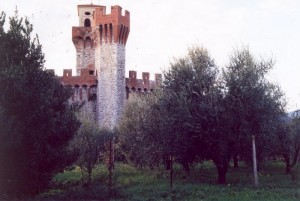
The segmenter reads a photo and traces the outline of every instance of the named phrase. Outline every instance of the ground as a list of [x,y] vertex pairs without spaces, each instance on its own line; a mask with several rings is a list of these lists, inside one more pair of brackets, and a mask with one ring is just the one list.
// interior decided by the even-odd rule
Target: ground
[[113,186],[109,189],[108,182],[108,173],[105,167],[101,165],[97,167],[93,175],[93,184],[89,187],[82,185],[80,168],[77,168],[60,173],[54,177],[51,189],[38,195],[30,200],[54,201],[59,200],[104,200],[123,201],[127,200],[134,201],[157,201],[161,200],[172,201],[223,201],[227,200],[234,201],[294,201],[299,200],[299,181],[293,180],[291,175],[286,175],[284,164],[280,162],[269,161],[264,163],[261,167],[261,171],[259,175],[260,185],[258,188],[253,187],[252,169],[243,164],[239,169],[230,168],[227,177],[227,185],[217,185],[216,182],[217,177],[215,168],[211,162],[207,162],[195,165],[192,169],[189,175],[183,172],[180,166],[176,164],[174,176],[175,178],[173,189],[169,187],[169,173],[162,168],[158,170],[138,170],[126,164],[121,163],[117,163],[114,172]]

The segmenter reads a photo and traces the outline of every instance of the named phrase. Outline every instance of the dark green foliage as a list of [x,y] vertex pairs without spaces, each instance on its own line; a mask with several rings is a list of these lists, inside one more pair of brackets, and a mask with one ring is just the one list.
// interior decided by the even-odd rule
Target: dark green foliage
[[9,18],[10,28],[6,31],[4,30],[5,14],[2,13],[0,19],[0,126],[0,189],[5,193],[17,194],[20,193],[36,193],[45,188],[50,180],[53,174],[61,170],[73,161],[73,157],[66,154],[66,148],[70,139],[71,140],[79,125],[74,113],[68,108],[67,101],[70,96],[70,90],[63,88],[57,78],[51,73],[45,71],[43,67],[44,61],[44,57],[38,37],[31,38],[32,26],[27,19],[19,18],[16,11],[15,16]]

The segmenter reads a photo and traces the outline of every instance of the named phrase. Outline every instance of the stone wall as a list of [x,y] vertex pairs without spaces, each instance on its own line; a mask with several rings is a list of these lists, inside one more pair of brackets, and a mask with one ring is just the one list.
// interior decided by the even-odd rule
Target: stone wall
[[96,64],[96,68],[98,76],[97,97],[97,119],[100,126],[109,128],[111,129],[115,127],[121,115],[124,103],[126,97],[125,88],[125,47],[123,44],[113,43],[104,43],[96,47],[96,61],[99,61],[99,64]]

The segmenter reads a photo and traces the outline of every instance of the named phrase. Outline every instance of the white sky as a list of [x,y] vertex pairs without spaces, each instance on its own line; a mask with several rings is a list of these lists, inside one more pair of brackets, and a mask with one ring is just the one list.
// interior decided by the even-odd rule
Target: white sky
[[[195,44],[202,45],[209,50],[217,65],[222,66],[226,65],[229,56],[235,48],[248,45],[254,55],[276,59],[276,65],[270,76],[272,80],[279,84],[285,93],[289,104],[288,111],[300,107],[300,80],[298,80],[300,73],[300,20],[300,0],[187,0],[183,1],[172,0],[93,0],[93,3],[108,6],[107,11],[111,5],[119,5],[131,13],[131,28],[126,50],[126,77],[129,70],[137,70],[140,78],[142,72],[150,72],[150,79],[154,79],[154,73],[159,73],[168,66],[173,57],[184,56],[187,52],[187,48]],[[46,58],[46,68],[55,69],[56,74],[61,75],[64,68],[72,68],[75,74],[76,53],[71,38],[71,26],[78,26],[77,4],[90,4],[92,0],[0,0],[0,11],[4,11],[8,16],[12,16],[17,5],[20,16],[28,16],[34,26],[34,30],[39,36]]]

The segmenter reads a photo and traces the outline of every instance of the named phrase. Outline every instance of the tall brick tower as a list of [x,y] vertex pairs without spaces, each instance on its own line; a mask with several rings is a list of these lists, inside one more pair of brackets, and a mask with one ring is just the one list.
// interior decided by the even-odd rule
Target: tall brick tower
[[111,6],[111,14],[106,14],[106,6],[94,5],[78,5],[79,27],[72,27],[72,39],[76,49],[77,55],[77,63],[76,65],[77,75],[85,74],[96,75],[98,80],[97,91],[97,112],[96,116],[100,126],[112,129],[116,124],[121,114],[126,96],[125,85],[125,48],[130,28],[130,14],[127,10],[123,16],[121,6]]

